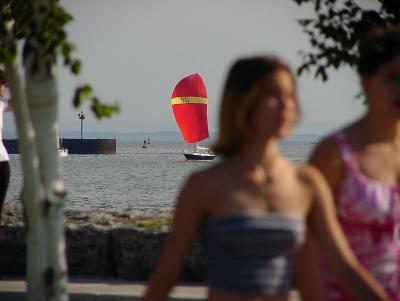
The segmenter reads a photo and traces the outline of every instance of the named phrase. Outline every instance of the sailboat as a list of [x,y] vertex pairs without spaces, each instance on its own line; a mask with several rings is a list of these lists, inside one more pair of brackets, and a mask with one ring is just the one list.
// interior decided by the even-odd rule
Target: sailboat
[[208,100],[206,87],[204,82],[200,75],[197,73],[188,76],[179,81],[173,90],[171,98],[171,104],[175,119],[183,137],[186,143],[195,144],[194,149],[190,151],[184,151],[184,155],[187,160],[194,160],[198,161],[203,160],[212,160],[216,157],[209,148],[200,146],[199,142],[205,139],[209,138],[207,111]]
[[68,155],[68,149],[63,147],[62,144],[62,139],[59,139],[58,142],[58,153],[59,157],[67,157]]

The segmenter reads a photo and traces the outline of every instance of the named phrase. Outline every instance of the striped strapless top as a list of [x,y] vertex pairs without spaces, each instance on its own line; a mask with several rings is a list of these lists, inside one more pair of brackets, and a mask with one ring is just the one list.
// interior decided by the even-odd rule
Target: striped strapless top
[[257,215],[244,213],[226,216],[208,221],[203,232],[203,243],[205,250],[208,286],[212,289],[217,289],[240,293],[258,294],[270,296],[287,295],[293,288],[293,265],[296,249],[304,241],[305,231],[305,223],[303,219],[288,217],[280,214],[272,213]]

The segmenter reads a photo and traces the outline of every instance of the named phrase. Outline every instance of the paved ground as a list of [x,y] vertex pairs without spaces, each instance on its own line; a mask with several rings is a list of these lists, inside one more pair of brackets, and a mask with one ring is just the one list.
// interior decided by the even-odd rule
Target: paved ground
[[[70,301],[111,301],[140,300],[140,296],[142,296],[146,285],[136,282],[122,281],[86,280],[81,279],[77,280],[71,279],[67,288]],[[0,301],[25,301],[26,282],[22,280],[16,280],[11,279],[7,280],[0,280]],[[192,285],[181,285],[176,287],[175,287],[170,296],[170,300],[178,301],[191,300],[204,300],[208,290],[204,286]]]
[[[70,279],[67,289],[69,294],[69,301],[125,301],[129,300],[133,301],[138,300],[142,296],[146,286],[142,283],[125,281],[106,280],[80,279]],[[25,301],[26,283],[24,280],[16,279],[4,279],[0,281],[0,301]],[[207,293],[207,288],[203,286],[186,284],[176,286],[170,295],[169,301],[178,301],[205,300]],[[297,294],[294,292],[291,297],[291,301],[301,301]]]

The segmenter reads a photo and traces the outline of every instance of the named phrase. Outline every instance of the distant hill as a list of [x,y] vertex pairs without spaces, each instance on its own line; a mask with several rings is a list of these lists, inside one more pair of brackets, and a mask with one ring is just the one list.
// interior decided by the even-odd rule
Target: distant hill
[[[158,131],[154,132],[84,132],[82,137],[87,139],[108,138],[112,138],[123,141],[142,141],[145,139],[149,139],[153,141],[171,141],[183,142],[183,139],[180,133],[176,131]],[[303,134],[299,135],[293,135],[286,141],[299,141],[314,142],[319,140],[321,136],[314,134]],[[80,131],[66,131],[60,133],[60,138],[80,138]],[[11,139],[16,137],[15,133],[5,132],[2,137],[6,138]],[[210,143],[216,139],[216,133],[212,132],[210,135]]]

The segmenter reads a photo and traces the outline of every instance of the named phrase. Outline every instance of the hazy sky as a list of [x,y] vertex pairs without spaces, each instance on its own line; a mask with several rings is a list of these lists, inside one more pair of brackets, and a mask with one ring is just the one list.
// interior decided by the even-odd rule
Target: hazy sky
[[[77,45],[77,56],[83,60],[82,75],[75,79],[67,70],[59,68],[60,118],[62,131],[80,130],[80,124],[76,114],[80,111],[73,108],[71,99],[75,86],[79,83],[88,82],[94,87],[96,95],[106,102],[119,101],[122,112],[109,120],[97,121],[86,105],[82,109],[87,115],[84,126],[87,131],[106,131],[115,132],[177,130],[170,104],[171,92],[178,80],[197,71],[205,80],[209,95],[209,126],[211,131],[217,131],[217,120],[220,97],[226,73],[232,62],[239,57],[259,53],[273,54],[285,59],[294,69],[302,62],[297,51],[310,48],[307,38],[295,20],[314,14],[311,8],[300,8],[291,0],[156,0],[62,0],[61,4],[74,16],[74,20],[68,27],[69,38]],[[296,132],[300,134],[309,133],[323,134],[344,124],[364,112],[360,100],[354,100],[354,96],[359,90],[359,82],[352,70],[330,73],[330,82],[324,84],[309,75],[303,75],[299,80],[299,94],[305,117]]]

